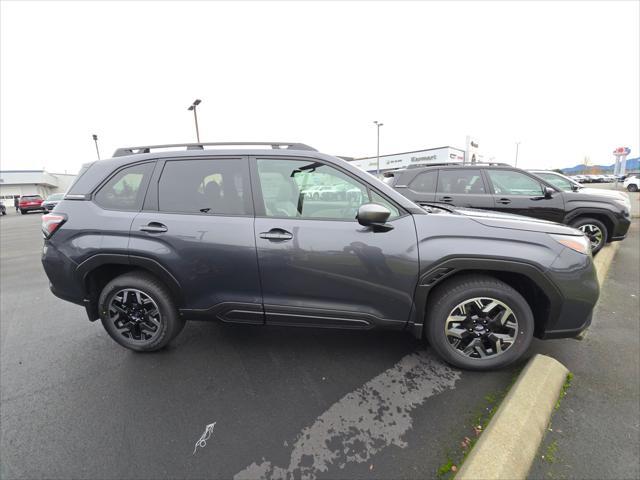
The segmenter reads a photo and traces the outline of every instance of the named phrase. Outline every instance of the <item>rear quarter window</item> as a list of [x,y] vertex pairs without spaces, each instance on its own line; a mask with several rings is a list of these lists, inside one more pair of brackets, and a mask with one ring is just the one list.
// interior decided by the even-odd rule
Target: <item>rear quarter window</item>
[[410,189],[416,192],[423,193],[431,193],[436,191],[436,183],[438,174],[436,170],[426,171],[419,174],[413,179],[409,185]]
[[128,167],[121,170],[103,185],[95,195],[95,203],[103,208],[113,210],[136,211],[141,209],[149,179],[153,171],[154,163],[146,163]]

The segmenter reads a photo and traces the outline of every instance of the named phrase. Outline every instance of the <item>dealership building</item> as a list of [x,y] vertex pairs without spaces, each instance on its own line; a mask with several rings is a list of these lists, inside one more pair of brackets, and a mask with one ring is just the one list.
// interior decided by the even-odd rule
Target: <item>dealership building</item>
[[65,193],[77,175],[61,174],[55,174],[49,173],[43,170],[8,170],[6,171],[0,171],[0,201],[7,207],[12,207],[14,197],[24,195],[39,195],[44,198],[53,193]]
[[[414,165],[427,165],[437,163],[465,163],[465,151],[461,149],[448,146],[443,147],[379,156],[379,169],[381,173],[392,170],[408,167]],[[375,173],[378,168],[377,163],[377,157],[369,157],[363,158],[355,159],[350,163],[370,173]]]

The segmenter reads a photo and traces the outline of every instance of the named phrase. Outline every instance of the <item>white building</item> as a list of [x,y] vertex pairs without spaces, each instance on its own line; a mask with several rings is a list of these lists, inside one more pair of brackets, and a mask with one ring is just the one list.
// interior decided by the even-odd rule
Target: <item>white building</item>
[[[405,168],[411,165],[425,165],[437,163],[464,163],[465,159],[465,151],[454,147],[446,146],[444,147],[436,148],[379,156],[380,162],[379,168],[380,172],[402,168]],[[350,163],[368,172],[376,174],[377,166],[377,157],[366,157],[368,158],[355,159]]]
[[13,171],[0,171],[0,201],[7,207],[13,207],[13,200],[15,196],[26,195],[39,195],[44,198],[53,193],[65,193],[77,175],[63,174],[55,174],[49,173],[43,170],[15,170]]

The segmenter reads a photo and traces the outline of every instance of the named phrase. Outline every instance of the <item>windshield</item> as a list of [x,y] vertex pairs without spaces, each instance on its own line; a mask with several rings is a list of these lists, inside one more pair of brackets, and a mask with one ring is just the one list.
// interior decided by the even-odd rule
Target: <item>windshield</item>
[[49,195],[46,200],[49,201],[55,201],[62,200],[64,196],[64,194],[62,193],[57,193],[55,194]]
[[582,188],[578,183],[573,181],[570,179],[559,174],[551,173],[540,172],[535,174],[553,185],[561,190],[566,191],[571,191],[577,187]]

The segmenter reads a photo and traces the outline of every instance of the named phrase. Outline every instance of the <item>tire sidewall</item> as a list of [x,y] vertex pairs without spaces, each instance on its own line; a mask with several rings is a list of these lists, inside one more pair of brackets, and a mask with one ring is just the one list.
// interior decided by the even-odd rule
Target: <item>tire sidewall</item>
[[[520,358],[528,349],[533,338],[534,324],[533,314],[525,299],[517,292],[506,285],[502,288],[493,285],[482,286],[478,285],[461,291],[456,291],[437,302],[433,311],[429,313],[427,332],[429,342],[447,362],[464,369],[473,370],[487,370],[505,367]],[[514,343],[506,352],[493,358],[484,359],[474,359],[461,355],[448,341],[445,334],[445,322],[453,308],[464,301],[478,297],[490,297],[505,303],[514,313],[518,322],[518,334]]]
[[572,222],[571,226],[575,228],[579,228],[582,226],[589,224],[595,225],[600,228],[603,234],[603,239],[600,245],[596,249],[592,249],[592,255],[598,253],[604,246],[607,242],[609,232],[606,226],[603,222],[594,218],[583,217]]
[[[173,337],[175,333],[178,314],[166,291],[156,282],[145,276],[139,276],[132,274],[126,274],[114,279],[105,286],[100,295],[98,307],[102,324],[109,335],[118,343],[124,347],[136,351],[153,351],[163,348]],[[152,342],[142,345],[129,343],[116,329],[108,314],[108,306],[114,295],[119,291],[128,288],[137,289],[149,296],[156,302],[161,316],[160,323],[161,332]]]

